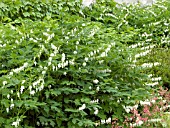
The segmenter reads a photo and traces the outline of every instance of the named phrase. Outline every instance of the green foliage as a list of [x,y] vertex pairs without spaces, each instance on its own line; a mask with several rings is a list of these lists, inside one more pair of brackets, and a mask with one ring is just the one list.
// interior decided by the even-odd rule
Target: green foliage
[[[140,101],[149,97],[151,89],[145,85],[146,77],[142,74],[140,69],[132,67],[132,62],[129,58],[135,55],[139,50],[132,49],[127,45],[141,42],[141,35],[145,32],[151,32],[156,34],[152,38],[154,43],[163,38],[168,39],[169,31],[163,32],[159,29],[165,26],[162,24],[169,24],[169,8],[162,12],[164,17],[160,25],[154,27],[149,23],[154,21],[148,12],[142,13],[146,8],[125,7],[121,8],[116,7],[114,2],[110,1],[99,1],[91,7],[82,7],[81,1],[45,0],[3,0],[0,4],[0,48],[0,104],[1,108],[0,113],[0,127],[9,128],[15,126],[28,128],[35,127],[71,127],[93,127],[101,120],[111,117],[120,119],[118,123],[122,124],[124,118],[127,114],[123,106],[131,105],[132,106]],[[161,13],[156,5],[152,11],[157,14]],[[154,23],[160,20],[160,17],[155,17]],[[170,3],[164,3],[168,8]],[[143,23],[145,24],[144,29],[141,29]],[[165,29],[169,30],[169,26],[167,25]],[[134,10],[136,10],[135,15],[138,17],[134,17]],[[127,19],[128,24],[124,24]],[[155,32],[160,31],[159,35]],[[142,41],[146,39],[144,36]]]

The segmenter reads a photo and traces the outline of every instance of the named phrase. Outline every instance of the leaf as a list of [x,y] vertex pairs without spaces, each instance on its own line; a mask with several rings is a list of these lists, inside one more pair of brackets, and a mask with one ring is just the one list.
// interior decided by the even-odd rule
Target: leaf
[[29,12],[25,12],[22,14],[26,17],[29,17],[30,15],[30,13]]
[[79,110],[75,109],[68,108],[64,110],[67,112],[79,112]]

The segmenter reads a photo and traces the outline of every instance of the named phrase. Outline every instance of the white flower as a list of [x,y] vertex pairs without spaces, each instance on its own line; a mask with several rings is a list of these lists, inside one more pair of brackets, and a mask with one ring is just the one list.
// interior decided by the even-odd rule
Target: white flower
[[20,93],[18,91],[17,94],[18,98],[20,98]]
[[90,52],[90,55],[93,56],[95,54],[92,52]]
[[84,22],[82,25],[83,26],[85,26]]
[[58,64],[58,68],[61,68],[62,67],[60,63]]
[[155,100],[151,100],[152,104],[153,103],[157,102]]
[[80,108],[79,106],[79,110],[83,110],[87,107],[86,106],[84,103]]
[[46,71],[42,71],[43,76],[45,73],[46,75]]
[[34,95],[35,93],[35,91],[33,89],[31,92],[30,90],[30,95]]
[[6,108],[7,114],[9,112],[9,108]]
[[49,85],[48,88],[51,88],[51,85]]
[[13,90],[11,90],[11,94],[13,94]]
[[61,61],[64,62],[65,60],[65,55],[66,54],[62,53],[62,57]]
[[27,67],[28,65],[27,61],[26,63],[24,63],[23,67]]
[[150,107],[151,103],[148,101],[143,101],[145,102],[141,101],[140,100],[140,104],[143,105],[149,105]]
[[48,62],[48,66],[52,65],[51,64],[51,62]]
[[155,86],[159,84],[159,82],[155,82],[153,83],[146,83],[146,85],[154,87],[152,86]]
[[10,94],[8,94],[7,96],[8,100],[10,98]]
[[148,120],[148,122],[159,122],[163,120],[161,119],[152,119]]
[[86,65],[86,63],[84,61],[83,64],[84,68]]
[[99,81],[96,79],[94,80],[93,81],[94,84],[98,84]]
[[75,54],[77,54],[77,51],[72,52]]
[[163,100],[163,103],[166,103],[166,100]]
[[76,41],[76,45],[80,44],[79,43],[79,41]]
[[52,57],[49,57],[49,61],[52,61]]
[[105,124],[105,120],[101,120],[101,123],[104,124]]
[[102,52],[101,57],[105,57],[106,56],[106,52]]
[[24,81],[23,79],[21,84],[24,84],[25,83],[25,79]]
[[96,91],[99,91],[100,87],[99,89],[99,85],[96,89]]
[[37,121],[37,125],[40,126],[40,122]]
[[108,118],[106,121],[106,123],[111,123],[111,118]]
[[89,87],[90,91],[92,88],[90,85]]
[[67,73],[68,72],[64,72],[63,75],[66,75]]
[[153,78],[150,80],[155,81],[159,81],[163,78],[159,77],[155,77],[157,78]]
[[14,104],[13,103],[10,105],[10,109],[14,108]]
[[53,44],[51,44],[51,48],[55,50],[57,50],[57,47]]
[[21,95],[25,87],[23,86],[22,85],[20,89]]
[[86,56],[85,59],[86,63],[88,60],[88,58]]
[[143,123],[144,122],[140,120],[137,124],[139,125],[137,126],[141,126]]
[[53,72],[55,70],[55,66],[53,64],[52,68]]
[[82,3],[83,7],[89,7],[91,4],[95,3],[95,0],[83,0]]
[[6,85],[7,83],[7,81],[3,81],[3,85]]
[[127,108],[124,110],[128,113],[131,111],[129,110],[131,109]]
[[11,72],[8,74],[12,76],[13,74],[13,72]]
[[95,115],[97,115],[99,111],[96,107],[96,110],[94,112]]
[[54,53],[51,53],[50,55],[51,57],[55,56]]
[[18,119],[16,121],[12,123],[13,127],[14,125],[15,127],[16,128],[19,126],[19,122],[22,120]]

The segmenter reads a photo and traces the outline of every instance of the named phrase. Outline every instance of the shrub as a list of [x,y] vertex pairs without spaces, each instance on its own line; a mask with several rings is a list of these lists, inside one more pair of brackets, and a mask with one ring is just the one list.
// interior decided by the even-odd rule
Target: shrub
[[[107,123],[111,122],[115,119],[119,119],[118,122],[121,126],[126,116],[130,117],[130,114],[127,114],[124,106],[134,105],[144,99],[150,97],[151,88],[144,85],[147,80],[146,75],[141,74],[141,70],[138,66],[134,67],[132,60],[139,50],[131,48],[130,44],[136,44],[135,40],[138,34],[142,34],[141,30],[134,25],[126,24],[121,19],[126,16],[127,8],[123,8],[122,13],[116,13],[122,9],[116,7],[114,2],[110,1],[101,1],[88,8],[89,7],[82,8],[80,1],[65,1],[61,0],[55,1],[34,1],[30,0],[24,1],[18,0],[12,1],[4,0],[1,4],[0,12],[1,30],[0,36],[1,40],[0,45],[0,61],[1,65],[0,70],[0,81],[1,85],[0,92],[0,104],[1,108],[0,121],[0,126],[9,128],[14,126],[27,128],[36,127],[93,127],[98,124],[103,120],[107,119]],[[133,18],[128,21],[132,22]],[[151,25],[149,29],[153,29]],[[111,14],[114,13],[115,17]],[[129,11],[132,11],[130,7]]]

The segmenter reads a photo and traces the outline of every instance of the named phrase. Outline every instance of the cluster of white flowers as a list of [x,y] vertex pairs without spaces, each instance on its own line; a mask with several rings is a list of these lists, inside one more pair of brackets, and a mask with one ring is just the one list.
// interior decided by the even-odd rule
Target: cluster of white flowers
[[1,46],[2,48],[7,46],[5,45],[7,44],[0,44],[0,48]]
[[154,35],[152,34],[147,34],[145,31],[142,35],[142,37],[150,37]]
[[145,56],[152,51],[150,50],[146,50],[148,51],[142,52],[140,53],[135,55],[135,58],[137,58]]
[[147,86],[151,86],[152,87],[160,84],[158,83],[160,82],[155,82],[151,83],[146,83]]
[[97,1],[95,0],[83,0],[82,3],[83,7],[88,7],[95,3]]
[[107,124],[111,123],[111,117],[109,117],[109,118],[105,120],[101,120],[101,124],[103,124],[107,123]]
[[128,114],[131,110],[139,108],[138,107],[138,103],[137,105],[131,106],[123,106],[123,107]]
[[48,32],[43,32],[43,35],[47,36],[47,40],[45,40],[45,43],[47,43],[56,35],[54,33],[50,34],[46,33]]
[[89,102],[93,104],[94,103],[98,103],[99,101],[99,99],[95,99],[97,100],[93,100]]
[[152,81],[159,81],[163,79],[160,77],[154,77],[156,78],[151,78]]
[[111,48],[113,44],[112,44],[108,45],[108,47],[104,50],[106,51],[102,52],[100,56],[102,57],[106,57]]
[[28,63],[26,62],[25,61],[24,65],[18,68],[14,69],[12,69],[13,72],[18,73],[23,70],[27,67],[28,67]]
[[117,19],[119,18],[117,17],[113,14],[112,13],[108,13],[106,14],[105,15],[105,16],[109,16],[114,18]]
[[142,47],[141,50],[143,50],[152,49],[157,45],[148,45],[150,46]]
[[148,120],[148,122],[161,122],[163,120],[161,119],[152,119]]
[[106,70],[97,70],[97,72],[102,73],[109,73],[113,71],[109,69],[104,69]]
[[149,105],[150,106],[151,105],[151,101],[149,101],[148,99],[144,101],[140,101],[140,104],[143,105]]
[[37,39],[29,38],[29,40],[34,42],[37,43],[39,41],[35,40]]
[[136,123],[132,123],[134,124],[130,123],[131,128],[132,127],[141,126],[144,122],[140,120]]
[[85,109],[86,108],[86,104],[84,104],[80,107],[79,108],[80,111]]
[[12,127],[13,126],[16,128],[19,126],[19,122],[22,120],[18,119],[16,121],[12,123]]
[[148,68],[152,68],[153,66],[157,66],[161,64],[159,62],[155,62],[153,63],[145,63],[141,65],[141,67],[146,68],[147,67]]
[[[41,76],[37,81],[33,82],[33,84],[29,86],[30,94],[30,95],[34,95],[35,93],[36,92],[40,91],[44,89],[44,80]],[[36,89],[34,90],[31,89]],[[38,85],[39,85],[39,86],[38,87]],[[35,90],[36,90],[37,91],[35,91]]]

